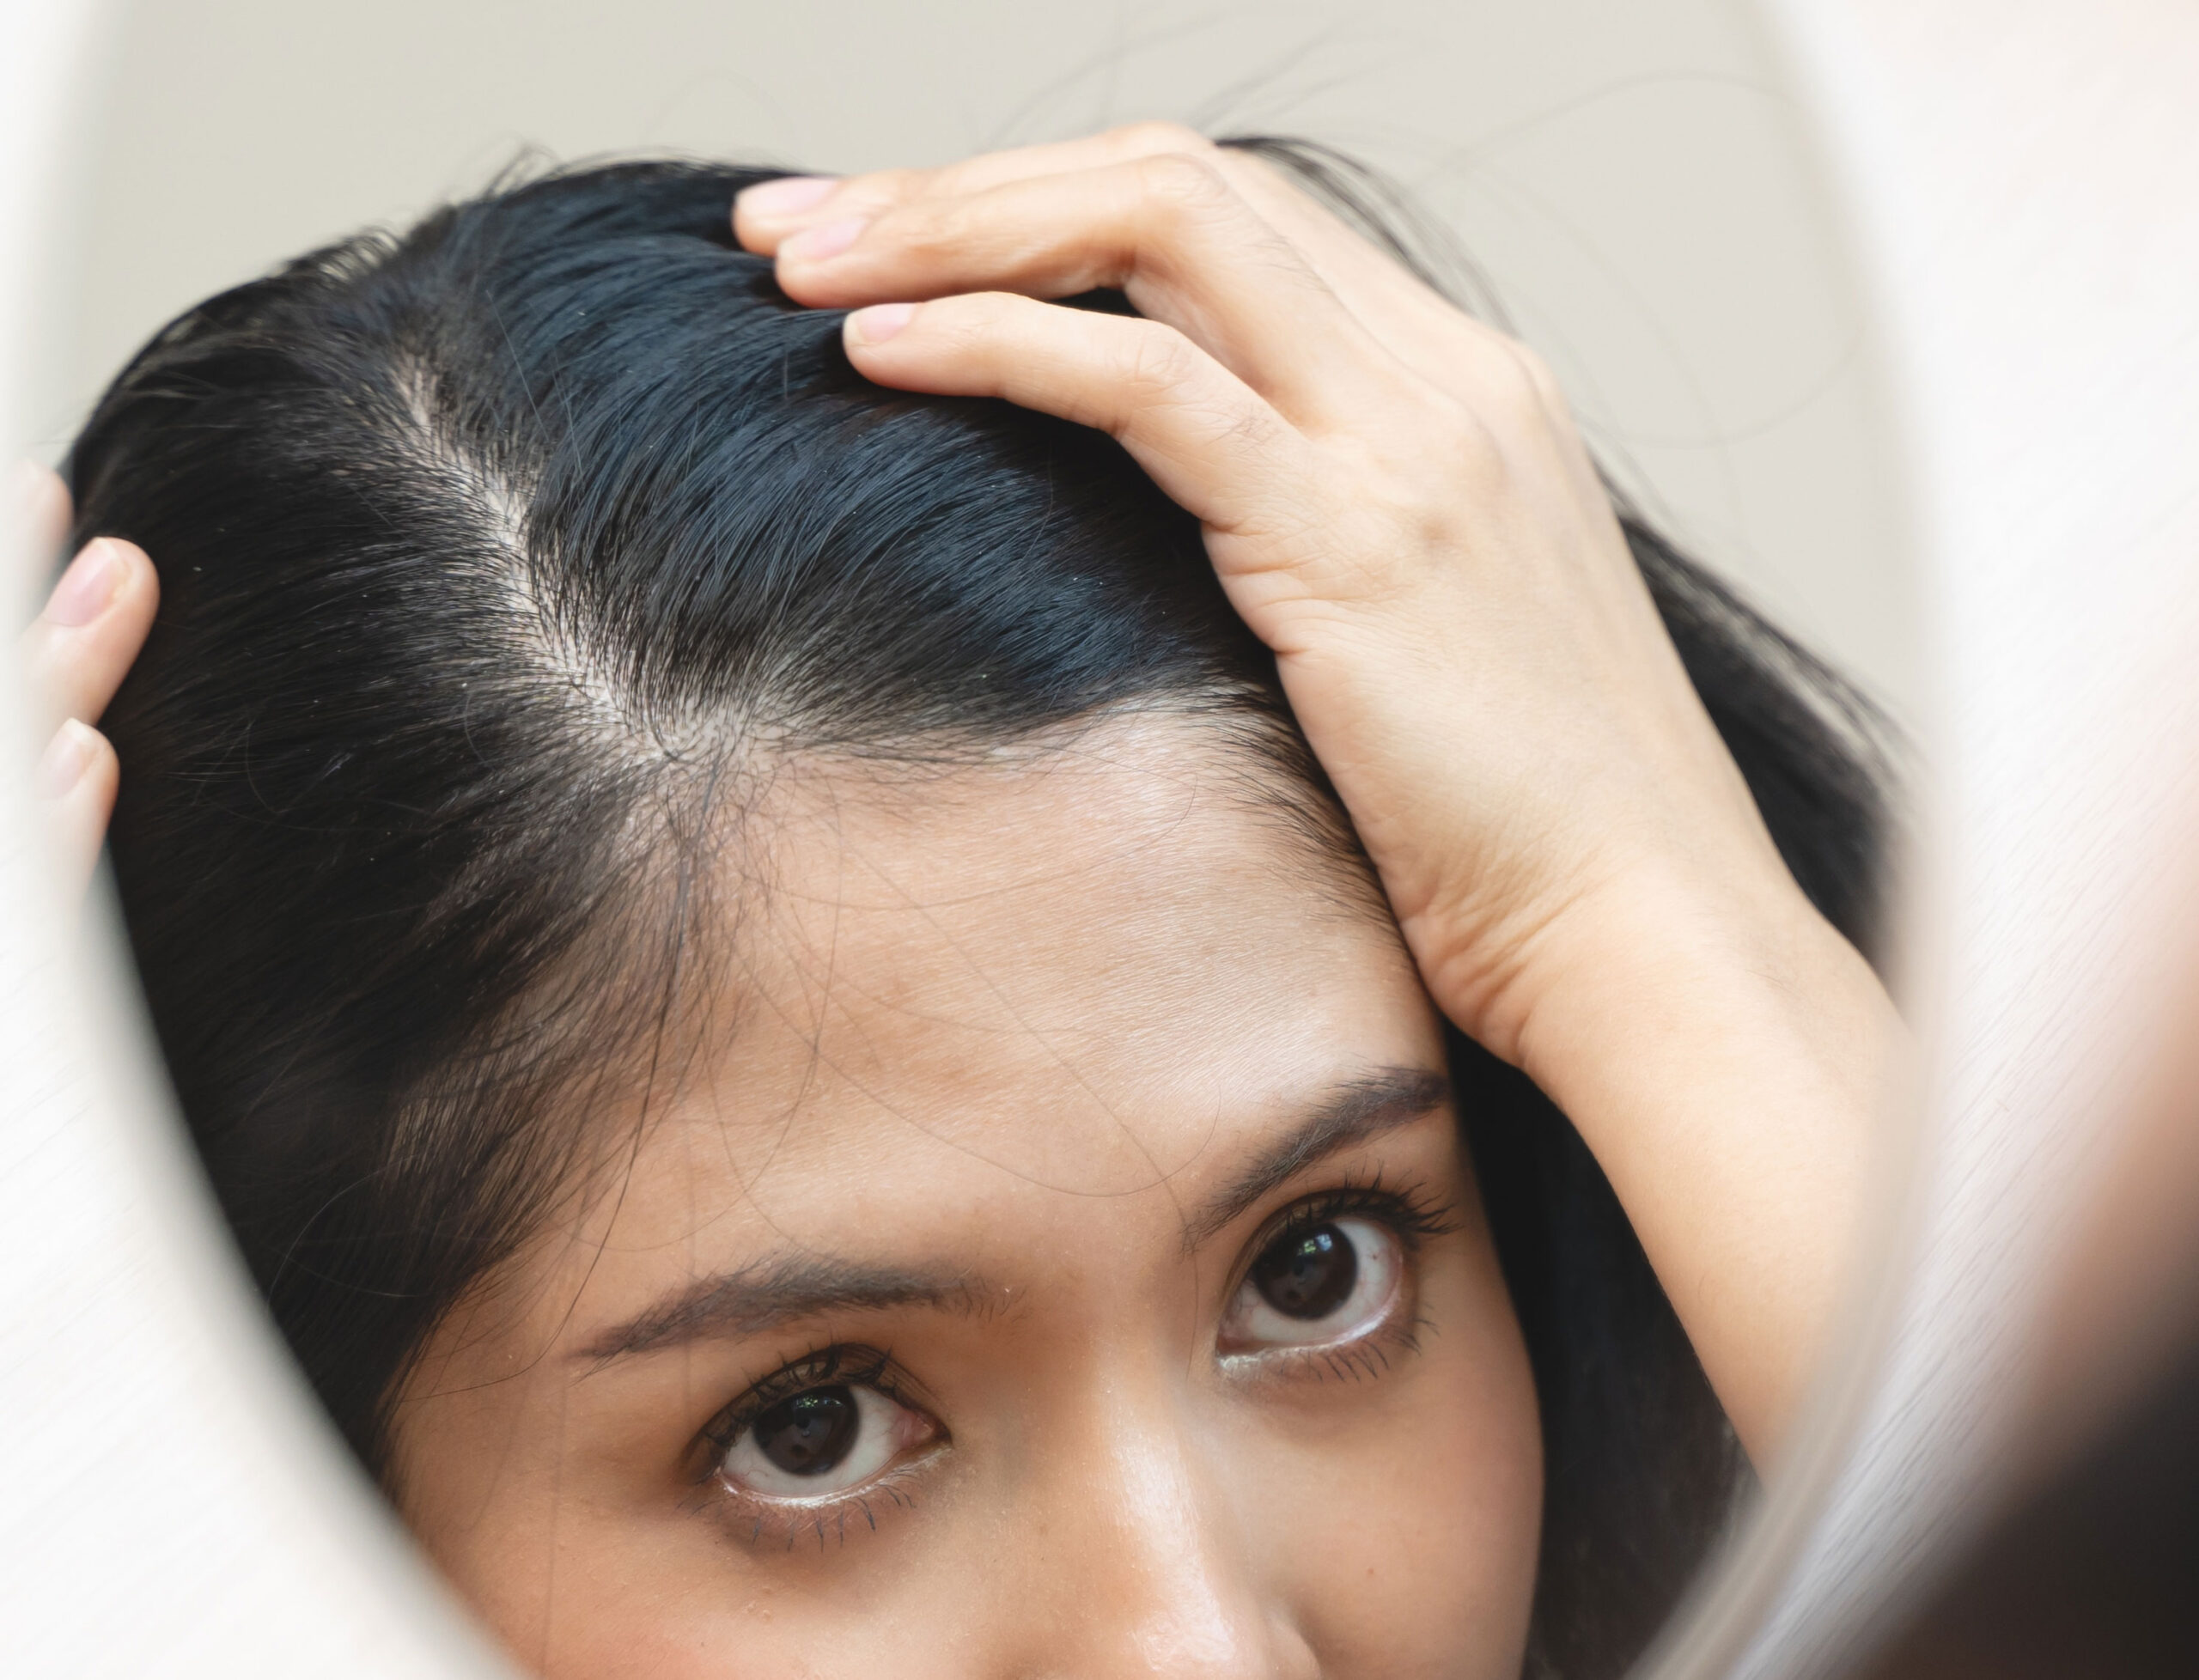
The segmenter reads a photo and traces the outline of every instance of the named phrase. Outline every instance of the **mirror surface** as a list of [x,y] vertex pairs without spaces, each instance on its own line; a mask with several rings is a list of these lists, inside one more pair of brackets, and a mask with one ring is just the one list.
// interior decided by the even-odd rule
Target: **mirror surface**
[[[440,200],[478,190],[529,146],[560,159],[667,152],[840,173],[948,159],[1157,116],[1217,131],[1302,134],[1384,169],[1459,239],[1516,332],[1550,360],[1601,461],[1664,529],[1903,721],[1916,717],[1928,691],[1889,411],[1838,226],[1768,51],[1739,9],[1714,3],[1260,5],[1179,20],[1159,9],[885,4],[807,10],[686,4],[425,6],[405,3],[318,15],[262,3],[138,3],[111,19],[62,253],[34,411],[57,458],[103,384],[147,334],[196,300],[368,223],[403,225]],[[921,1429],[922,1395],[886,1419],[844,1365],[806,1371],[807,1390],[848,1414],[797,1415],[780,1402],[737,1425],[752,1453],[768,1422],[795,1459],[836,1431]],[[439,1494],[411,1511],[465,1592],[493,1601],[470,1543],[495,1495],[448,1466],[422,1471]],[[438,1350],[451,1393],[488,1391],[531,1356],[487,1336]],[[774,1144],[716,1181],[680,1156],[644,1163],[665,1194],[740,1202]],[[639,1224],[560,1227],[597,1250],[646,1251],[688,1237],[639,1196],[624,1216]],[[1300,1237],[1348,1245],[1368,1276],[1391,1263],[1374,1213],[1339,1203]],[[1111,834],[1161,819],[1105,777],[1069,792],[1072,814],[1106,811]],[[1278,1062],[1321,1037],[1380,1038],[1346,1013],[1297,1024],[1260,1052]],[[1014,1158],[1013,1172],[1121,1194],[1102,1164]],[[1381,953],[1338,948],[1314,965],[1381,988],[1399,983]],[[534,1621],[496,1605],[523,1659],[552,1648],[555,1606]],[[459,1461],[482,1464],[513,1417],[477,1410]],[[1363,1176],[1441,1178],[1456,1166],[1368,1158]],[[1486,1531],[1532,1534],[1532,1520],[1489,1493]],[[1258,843],[1218,818],[1210,855],[1244,856]],[[1378,1074],[1431,1054],[1409,1033],[1379,1056]],[[686,1364],[668,1392],[740,1385]],[[821,1602],[833,1592],[816,1573],[771,1588]],[[1452,1282],[1464,1298],[1490,1281],[1463,1257]],[[1028,939],[1044,914],[1018,910],[1002,939]],[[1368,1086],[1366,1068],[1326,1068],[1337,1089]],[[1199,976],[1187,965],[1179,1020],[1191,1020]],[[784,1532],[787,1548],[827,1539],[816,1523]],[[567,1300],[576,1287],[550,1269],[543,1298]],[[496,1519],[539,1528],[545,1513],[519,1509]],[[1044,936],[1063,946],[1093,934],[1064,925]],[[852,1029],[874,1047],[891,1038],[875,1021]],[[1078,1019],[1100,1019],[1104,1001],[1077,1000]],[[714,1103],[743,1080],[719,1069]],[[1197,1157],[1191,1131],[1167,1160]],[[795,832],[815,812],[777,814]]]

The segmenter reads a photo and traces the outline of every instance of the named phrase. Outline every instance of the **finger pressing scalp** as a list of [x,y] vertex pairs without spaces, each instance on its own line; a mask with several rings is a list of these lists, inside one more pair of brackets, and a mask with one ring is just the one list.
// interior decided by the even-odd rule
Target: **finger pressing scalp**
[[850,344],[867,349],[881,344],[898,334],[911,321],[919,306],[911,303],[888,303],[870,306],[851,312],[844,326]]
[[807,216],[838,192],[844,184],[838,177],[787,175],[749,187],[736,195],[733,210],[733,229],[742,247],[758,255],[775,255],[779,243],[793,230],[805,224]]
[[850,177],[788,176],[758,184],[736,194],[733,214],[733,229],[743,248],[756,255],[777,256],[791,239],[826,222],[872,219],[903,204],[936,196],[935,180],[947,171],[893,170]]
[[87,545],[63,573],[39,618],[22,636],[21,651],[35,693],[42,696],[52,716],[96,722],[141,650],[153,624],[159,597],[158,578],[149,558],[134,543],[101,537]]
[[1234,529],[1273,500],[1293,474],[1306,474],[1305,441],[1256,391],[1182,333],[1162,323],[1053,305],[1008,292],[962,294],[918,304],[892,303],[856,311],[848,317],[844,338],[851,361],[868,379],[893,388],[948,395],[996,397],[1106,432],[1118,440],[1178,503],[1214,528]]
[[736,196],[734,228],[745,249],[771,256],[790,234],[829,216],[874,216],[898,205],[975,194],[1011,183],[1066,174],[1167,154],[1214,160],[1222,155],[1215,143],[1189,127],[1176,123],[1149,121],[1124,125],[1096,135],[978,155],[938,168],[880,171],[848,177],[789,176],[762,183]]
[[114,750],[102,733],[71,719],[63,723],[41,756],[35,771],[35,790],[48,807],[63,867],[68,873],[70,889],[80,893],[93,874],[119,788],[119,765]]
[[49,626],[76,630],[93,624],[110,609],[131,580],[130,555],[125,545],[109,539],[94,539],[76,556],[51,591],[42,617]]
[[873,218],[834,215],[802,228],[778,247],[779,283],[790,296],[812,307],[842,307],[990,290],[1058,299],[1099,289],[1122,289],[1141,313],[1175,326],[1296,420],[1313,422],[1368,383],[1375,368],[1363,330],[1295,250],[1254,212],[1209,161],[1179,154],[1158,154],[1073,173],[1015,180],[972,194],[907,204]]

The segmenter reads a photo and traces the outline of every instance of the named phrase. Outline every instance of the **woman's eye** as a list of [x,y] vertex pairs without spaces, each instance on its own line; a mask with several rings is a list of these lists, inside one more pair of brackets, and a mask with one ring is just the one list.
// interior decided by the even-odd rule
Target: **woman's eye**
[[1244,1352],[1265,1348],[1316,1345],[1350,1340],[1379,1324],[1390,1311],[1403,1270],[1403,1245],[1396,1234],[1368,1218],[1345,1217],[1293,1228],[1272,1242],[1258,1257],[1227,1311],[1222,1329],[1226,1352]]
[[819,1498],[835,1495],[874,1477],[906,1451],[929,1439],[934,1429],[929,1420],[868,1385],[843,1384],[809,1388],[766,1408],[745,1426],[724,1452],[719,1469],[725,1478],[745,1490],[774,1498]]

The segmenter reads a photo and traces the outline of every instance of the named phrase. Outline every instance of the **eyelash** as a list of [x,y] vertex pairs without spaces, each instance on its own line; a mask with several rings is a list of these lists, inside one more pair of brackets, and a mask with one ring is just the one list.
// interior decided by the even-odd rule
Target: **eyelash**
[[1459,1230],[1455,1205],[1435,1197],[1422,1185],[1409,1182],[1394,1187],[1386,1184],[1379,1170],[1362,1181],[1344,1184],[1292,1203],[1269,1222],[1247,1246],[1247,1264],[1282,1237],[1353,1214],[1380,1220],[1397,1233],[1409,1253],[1416,1252],[1422,1244]]

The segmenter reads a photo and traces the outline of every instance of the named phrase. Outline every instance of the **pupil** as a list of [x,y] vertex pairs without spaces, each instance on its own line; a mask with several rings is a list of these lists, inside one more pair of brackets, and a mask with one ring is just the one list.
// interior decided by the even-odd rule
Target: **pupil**
[[853,1445],[858,1421],[857,1405],[849,1387],[842,1385],[805,1391],[776,1405],[758,1416],[752,1427],[759,1450],[774,1466],[793,1476],[815,1476],[829,1471],[844,1459]]
[[1276,1242],[1257,1261],[1252,1276],[1259,1293],[1271,1306],[1290,1318],[1307,1320],[1319,1319],[1334,1312],[1349,1298],[1355,1283],[1358,1267],[1355,1250],[1348,1237],[1333,1224],[1324,1224]]

